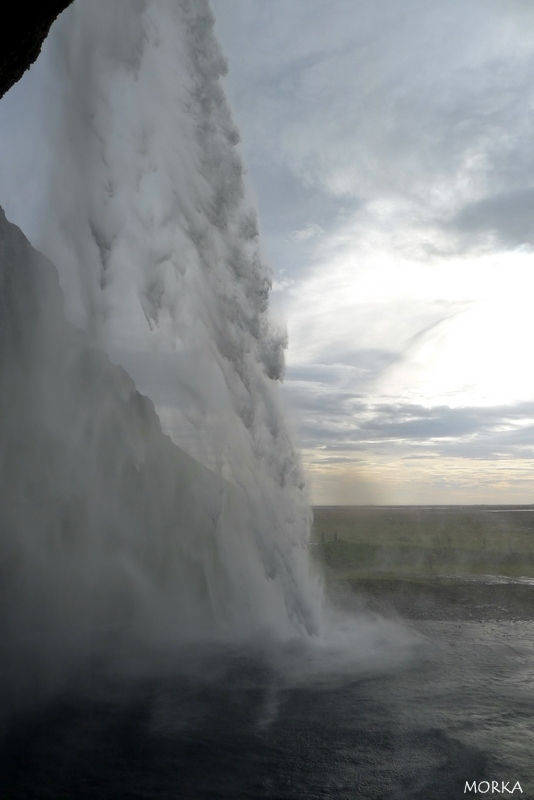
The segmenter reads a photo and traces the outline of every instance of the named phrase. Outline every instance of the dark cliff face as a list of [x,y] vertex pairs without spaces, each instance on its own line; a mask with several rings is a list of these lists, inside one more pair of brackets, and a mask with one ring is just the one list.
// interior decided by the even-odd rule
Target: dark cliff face
[[18,81],[39,55],[42,44],[48,33],[51,25],[56,18],[74,0],[41,0],[37,3],[26,0],[21,0],[16,4],[10,6],[9,13],[5,12],[0,29],[0,98],[4,95],[14,83]]
[[72,669],[82,668],[90,654],[112,653],[125,640],[135,642],[175,641],[179,634],[211,630],[225,612],[225,602],[234,595],[231,573],[224,573],[225,548],[248,530],[232,517],[232,509],[243,509],[241,494],[173,444],[163,432],[152,402],[138,393],[132,379],[64,318],[62,293],[54,266],[32,248],[20,229],[8,222],[0,209],[0,743],[6,718],[59,688]]

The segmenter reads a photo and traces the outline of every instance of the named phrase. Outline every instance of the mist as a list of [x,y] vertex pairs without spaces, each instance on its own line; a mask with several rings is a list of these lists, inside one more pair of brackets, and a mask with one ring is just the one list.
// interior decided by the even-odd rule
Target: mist
[[[52,28],[48,66],[61,90],[60,111],[43,116],[41,145],[49,155],[51,167],[45,202],[39,212],[38,253],[19,230],[2,216],[1,394],[2,618],[2,642],[6,654],[2,693],[8,710],[61,687],[69,673],[97,657],[132,646],[175,647],[184,640],[311,637],[320,631],[323,594],[306,552],[312,517],[299,460],[287,431],[278,396],[278,384],[283,375],[285,333],[269,321],[270,271],[261,254],[255,210],[245,188],[238,136],[219,81],[227,66],[212,33],[213,18],[207,2],[99,0],[75,3]],[[140,393],[119,360],[142,378],[143,364],[160,363],[168,385],[174,442],[164,433],[152,401]]]

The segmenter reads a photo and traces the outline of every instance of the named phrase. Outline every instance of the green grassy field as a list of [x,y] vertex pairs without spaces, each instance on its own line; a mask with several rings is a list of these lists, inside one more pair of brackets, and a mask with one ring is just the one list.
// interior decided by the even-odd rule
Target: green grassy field
[[393,507],[320,506],[314,508],[314,526],[312,538],[312,551],[317,560],[324,565],[327,577],[347,579],[371,577],[424,577],[466,575],[493,575],[534,577],[534,506],[431,506]]

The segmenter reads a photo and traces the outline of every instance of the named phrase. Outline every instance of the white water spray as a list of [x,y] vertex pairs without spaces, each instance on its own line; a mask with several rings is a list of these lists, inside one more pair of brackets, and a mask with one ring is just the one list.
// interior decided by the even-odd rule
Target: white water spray
[[[83,334],[65,320],[54,268],[33,251],[17,229],[2,221],[2,389],[0,400],[4,423],[0,469],[3,480],[2,562],[6,576],[2,638],[13,655],[7,667],[22,682],[19,664],[49,659],[48,676],[69,656],[89,653],[96,642],[128,635],[176,641],[182,636],[312,633],[317,630],[322,600],[306,554],[311,519],[299,464],[285,428],[277,394],[277,380],[282,376],[284,336],[268,320],[269,274],[259,248],[256,215],[245,189],[237,135],[219,80],[226,66],[212,32],[213,20],[207,1],[197,0],[78,0],[59,20],[51,34],[64,95],[63,114],[54,126],[54,164],[40,247],[58,267],[68,318],[87,333]],[[158,366],[164,398],[158,405],[174,417],[174,438],[211,468],[199,464],[164,436],[150,401],[138,394],[126,372],[110,363],[103,350],[135,369]]]

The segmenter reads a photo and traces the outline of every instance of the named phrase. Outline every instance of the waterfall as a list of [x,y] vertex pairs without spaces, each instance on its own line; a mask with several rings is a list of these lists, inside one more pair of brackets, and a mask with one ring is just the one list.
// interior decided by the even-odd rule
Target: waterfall
[[[256,213],[245,186],[237,132],[220,82],[227,66],[213,34],[213,17],[206,0],[76,0],[50,31],[53,59],[62,95],[62,114],[43,123],[43,144],[52,148],[52,167],[38,253],[4,216],[0,221],[0,412],[2,416],[0,468],[2,611],[0,633],[4,654],[4,692],[61,681],[67,667],[110,643],[129,639],[175,643],[186,637],[314,634],[318,629],[322,596],[309,566],[307,547],[311,518],[302,471],[284,420],[278,390],[283,371],[284,334],[269,318],[270,273],[261,251]],[[143,376],[152,375],[153,405],[118,362],[125,365],[143,391]]]

